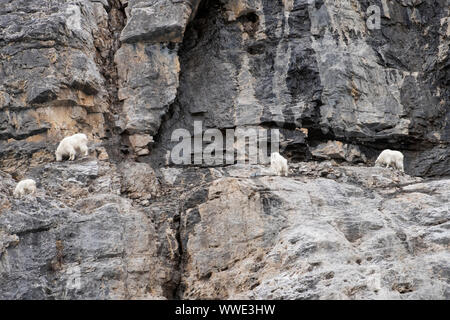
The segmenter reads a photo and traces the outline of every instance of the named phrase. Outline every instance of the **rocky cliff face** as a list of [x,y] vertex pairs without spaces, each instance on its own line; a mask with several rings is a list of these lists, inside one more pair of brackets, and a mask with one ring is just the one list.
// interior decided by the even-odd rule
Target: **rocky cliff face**
[[[450,77],[449,73],[450,15],[449,1],[361,0],[134,0],[22,1],[0,0],[0,298],[67,299],[93,298],[108,299],[236,298],[267,299],[375,299],[450,298],[450,179]],[[204,129],[280,129],[282,150],[291,165],[290,177],[270,177],[263,165],[175,166],[166,157],[174,145],[170,134],[179,127],[192,131],[194,121],[202,121]],[[62,137],[78,132],[84,132],[90,137],[90,156],[73,162],[55,163],[54,150]],[[404,152],[406,174],[372,166],[375,158],[386,147]],[[13,199],[12,192],[18,179],[33,177],[39,185],[36,198]],[[380,8],[381,28],[369,28],[367,10],[372,4]]]

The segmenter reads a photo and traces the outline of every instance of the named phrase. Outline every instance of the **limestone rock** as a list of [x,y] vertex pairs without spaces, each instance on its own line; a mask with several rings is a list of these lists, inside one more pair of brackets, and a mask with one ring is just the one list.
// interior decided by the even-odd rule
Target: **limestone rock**
[[150,199],[152,195],[155,196],[157,195],[159,188],[159,183],[154,171],[150,165],[143,163],[129,164],[131,163],[125,163],[120,165],[119,169],[122,175],[122,185],[121,192],[126,194],[132,199]]
[[[380,29],[368,27],[367,7],[374,1],[240,0],[87,0],[67,1],[33,0],[25,1],[2,1],[0,12],[0,299],[176,299],[180,298],[321,299],[450,299],[449,246],[450,91],[449,80],[450,16],[448,1],[399,0],[378,2],[382,16]],[[255,128],[280,131],[280,151],[289,161],[290,177],[274,177],[264,165],[233,164],[208,166],[174,166],[167,158],[176,142],[170,138],[175,129],[185,129],[193,133],[193,121],[202,121],[203,131]],[[55,162],[54,152],[60,139],[80,131],[89,135],[91,154],[73,161]],[[382,149],[400,150],[405,156],[405,173],[371,166]],[[37,183],[37,195],[15,200],[11,195],[18,180],[32,177]],[[236,152],[245,144],[235,143]]]
[[135,134],[129,137],[130,141],[131,144],[134,150],[137,155],[145,155],[149,154],[149,149],[148,151],[147,145],[154,141],[153,140],[152,136]]
[[[251,180],[244,178],[228,178],[216,180],[208,188],[208,199],[183,213],[181,239],[185,253],[182,297],[192,299],[207,298],[296,299],[442,299],[448,296],[448,277],[436,277],[436,273],[448,258],[447,246],[450,234],[445,226],[448,219],[450,181],[427,182],[405,186],[392,197],[384,195],[382,189],[339,182],[328,179],[263,177]],[[378,168],[366,169],[360,172],[365,180],[378,175]],[[394,178],[391,172],[388,179]]]
[[364,154],[360,151],[358,147],[353,145],[345,144],[339,141],[328,141],[325,145],[325,143],[319,145],[311,150],[312,155],[318,158],[327,159],[338,159],[345,160],[349,162],[357,162],[359,161],[366,162],[366,158]]
[[[120,39],[121,41],[131,43],[129,42],[147,41],[155,43],[166,42],[181,42],[187,23],[191,16],[193,4],[188,1],[181,1],[160,0],[156,1],[130,1],[127,9],[128,21],[122,32]],[[194,0],[193,3],[199,2],[198,0]]]

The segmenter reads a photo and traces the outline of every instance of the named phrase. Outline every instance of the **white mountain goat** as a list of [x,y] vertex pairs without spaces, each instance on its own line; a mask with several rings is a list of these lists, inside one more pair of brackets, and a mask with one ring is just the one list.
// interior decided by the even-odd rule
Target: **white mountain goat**
[[69,160],[74,161],[77,151],[86,156],[88,155],[88,146],[87,148],[88,139],[86,135],[81,133],[79,133],[62,139],[55,153],[57,161],[62,161],[63,157],[69,156]]
[[24,179],[19,182],[16,187],[12,195],[16,198],[20,198],[26,194],[32,194],[34,195],[36,191],[36,182],[32,179]]
[[389,167],[389,166],[402,172],[404,172],[404,157],[402,153],[398,151],[387,149],[381,152],[381,153],[376,160],[375,165],[376,166],[384,166]]
[[277,152],[275,152],[271,154],[271,170],[277,175],[281,175],[288,176],[288,167],[287,160]]

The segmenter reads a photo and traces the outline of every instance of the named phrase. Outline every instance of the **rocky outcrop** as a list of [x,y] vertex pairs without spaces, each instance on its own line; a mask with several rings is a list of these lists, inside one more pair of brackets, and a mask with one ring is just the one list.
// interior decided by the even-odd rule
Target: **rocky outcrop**
[[[121,299],[190,298],[313,299],[430,299],[449,299],[450,288],[448,267],[450,183],[448,179],[432,181],[409,177],[384,168],[368,168],[361,166],[343,166],[329,162],[306,162],[292,166],[290,178],[262,175],[262,167],[234,166],[224,168],[194,170],[184,169],[165,173],[157,187],[161,201],[146,198],[130,200],[127,180],[120,181],[120,176],[132,176],[127,167],[115,167],[105,162],[88,159],[74,163],[45,166],[28,174],[38,181],[38,195],[19,201],[10,196],[15,183],[7,174],[2,174],[0,198],[0,279],[0,296],[7,299],[80,298]],[[148,184],[148,180],[138,178],[133,186],[137,190]]]
[[323,143],[313,148],[310,148],[311,154],[315,157],[323,159],[337,159],[344,160],[350,162],[361,162],[365,163],[367,160],[365,156],[358,147],[353,145],[345,144],[339,141],[328,141],[327,143]]
[[2,2],[0,9],[0,56],[2,57],[0,77],[0,144],[2,168],[9,170],[10,165],[15,172],[17,162],[22,163],[24,167],[36,162],[35,158],[51,158],[57,141],[66,136],[81,131],[96,141],[106,137],[107,133],[111,129],[107,121],[113,112],[111,92],[110,87],[115,68],[108,63],[109,56],[117,44],[114,33],[120,21],[119,11],[111,6],[114,1],[81,1],[58,4],[42,1],[28,1],[19,3],[12,1]]
[[448,278],[439,271],[448,263],[448,236],[449,180],[419,183],[417,179],[399,176],[384,169],[355,167],[337,167],[332,169],[335,178],[308,178],[303,175],[286,179],[278,177],[264,177],[252,179],[227,177],[215,181],[209,186],[207,200],[182,214],[182,241],[185,254],[183,290],[183,298],[308,299],[356,299],[448,298],[449,291]]
[[[304,160],[314,158],[309,149],[329,140],[351,144],[361,148],[370,163],[383,148],[399,149],[407,155],[406,171],[414,175],[427,176],[446,176],[449,168],[448,80],[449,14],[445,1],[430,4],[426,2],[312,1],[291,0],[282,2],[233,0],[205,1],[85,1],[47,8],[44,2],[26,2],[26,9],[17,13],[12,2],[5,5],[1,12],[3,40],[0,44],[3,60],[0,116],[2,149],[26,144],[27,153],[19,158],[14,151],[2,157],[26,162],[39,149],[74,131],[83,131],[99,141],[107,139],[121,146],[115,157],[131,153],[138,157],[151,157],[153,162],[164,163],[164,157],[171,148],[170,133],[176,128],[191,129],[193,120],[203,120],[205,126],[221,129],[243,127],[285,128],[286,151],[293,159]],[[382,14],[380,29],[368,29],[366,9],[372,4],[378,5]],[[309,130],[309,136],[293,129]]]
[[[108,163],[91,160],[71,163],[54,164],[36,168],[27,173],[39,183],[37,197],[17,200],[10,197],[15,183],[8,175],[2,174],[1,186],[0,233],[0,277],[1,281],[0,296],[5,299],[163,299],[171,296],[170,285],[177,270],[169,260],[173,259],[167,253],[168,261],[164,261],[165,234],[161,226],[156,233],[157,222],[162,216],[161,210],[152,213],[140,206],[134,205],[131,199],[126,196],[130,191],[127,179],[121,181],[120,176],[131,177],[126,167],[123,171]],[[133,184],[134,191],[145,189],[148,181],[143,177]],[[163,244],[159,238],[160,232],[164,233]]]
[[[153,147],[156,161],[171,149],[170,135],[176,127],[191,128],[194,120],[203,120],[206,128],[267,127],[283,128],[287,151],[293,159],[304,160],[314,158],[310,149],[330,140],[359,147],[371,163],[383,148],[399,149],[407,155],[406,171],[414,175],[427,176],[448,176],[448,132],[448,103],[449,99],[448,84],[448,7],[443,1],[434,5],[423,2],[413,4],[394,1],[379,3],[383,15],[381,30],[371,30],[366,27],[368,1],[284,1],[280,3],[269,1],[236,1],[204,1],[187,29],[179,54],[181,72],[177,99],[172,107],[172,117],[163,124],[158,135],[161,142]],[[308,136],[298,129],[308,130]],[[403,50],[408,45],[412,50]]]
[[118,69],[119,100],[123,102],[122,124],[122,130],[128,134],[132,142],[137,139],[144,139],[148,142],[137,148],[133,146],[134,152],[140,156],[148,155],[149,151],[146,147],[152,140],[152,136],[157,134],[163,118],[169,110],[170,105],[175,101],[179,84],[179,78],[180,68],[178,54],[178,44],[182,42],[187,23],[194,16],[199,0],[181,1],[159,0],[157,1],[129,1],[126,9],[127,17],[127,23],[121,34],[122,45],[115,55],[114,60]]
[[[320,0],[86,0],[55,2],[35,1],[2,1],[0,13],[0,299],[182,299],[213,298],[288,299],[450,299],[449,252],[450,97],[449,84],[450,15],[448,1]],[[280,151],[289,161],[290,177],[275,177],[262,165],[175,166],[169,160],[172,132],[180,127],[192,132],[194,121],[202,121],[202,129],[280,129]],[[86,132],[90,141],[90,156],[71,162],[56,163],[53,155],[60,138],[78,132]],[[405,156],[405,174],[371,166],[382,149],[399,149]],[[37,180],[38,197],[12,198],[15,183],[26,176]],[[380,28],[368,28],[368,6],[378,5],[381,15]]]

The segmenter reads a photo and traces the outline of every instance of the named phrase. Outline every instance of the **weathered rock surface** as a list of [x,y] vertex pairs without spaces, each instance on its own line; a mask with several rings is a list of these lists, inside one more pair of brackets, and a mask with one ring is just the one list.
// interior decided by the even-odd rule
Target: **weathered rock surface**
[[[177,273],[170,263],[161,259],[164,255],[158,244],[158,234],[155,230],[154,217],[142,208],[134,206],[131,200],[122,195],[119,176],[114,166],[88,159],[74,162],[37,168],[26,175],[38,180],[38,192],[36,198],[30,197],[20,200],[13,199],[10,195],[15,185],[14,181],[6,174],[2,174],[1,186],[0,233],[0,277],[1,281],[0,296],[4,299],[149,299],[172,297],[166,283],[170,283],[173,272]],[[138,189],[144,187],[145,180],[140,184],[138,180],[133,186]],[[124,180],[123,192],[129,192],[127,180]]]
[[[33,163],[37,153],[45,151],[47,157],[52,157],[52,150],[47,147],[68,135],[81,131],[86,133],[92,139],[98,140],[105,137],[110,129],[106,119],[113,111],[110,83],[115,71],[107,61],[111,50],[118,44],[113,35],[119,18],[115,16],[116,10],[111,8],[107,1],[64,1],[59,3],[35,0],[37,1],[2,1],[0,8],[0,141],[1,161],[22,161],[26,164]],[[22,154],[13,150],[21,149]]]
[[[449,221],[450,179],[428,181],[399,174],[389,169],[343,166],[327,162],[294,164],[289,178],[260,175],[264,168],[244,166],[210,169],[179,170],[162,178],[158,191],[166,194],[159,200],[134,202],[127,198],[129,190],[113,183],[120,176],[132,176],[129,167],[119,168],[89,158],[71,164],[47,165],[38,170],[30,171],[26,176],[39,177],[37,197],[17,200],[10,196],[16,183],[6,174],[2,174],[0,198],[0,275],[1,279],[0,296],[7,299],[18,298],[98,298],[102,299],[193,298],[308,299],[430,299],[448,299],[450,292],[448,269],[450,236]],[[133,185],[137,190],[148,183],[143,176]],[[133,170],[142,170],[142,165]]]
[[[449,80],[450,16],[448,0],[427,1],[331,0],[142,0],[4,1],[0,2],[0,299],[130,299],[217,298],[285,299],[450,299],[450,179],[450,85]],[[203,129],[280,129],[281,151],[289,160],[290,177],[274,177],[261,165],[172,166],[168,160],[173,130],[182,128],[192,131],[194,121],[202,121]],[[83,131],[90,139],[90,156],[71,162],[55,163],[54,152],[61,137]],[[386,147],[404,152],[406,174],[371,166],[379,153]],[[38,195],[15,200],[11,195],[18,180],[29,177],[37,180]],[[368,29],[366,8],[377,4],[382,12],[380,29]]]
[[286,179],[279,177],[258,177],[254,179],[234,177],[225,177],[210,183],[206,200],[183,213],[181,219],[181,240],[185,254],[183,268],[183,298],[317,299],[412,299],[449,299],[449,280],[442,268],[448,265],[450,232],[446,226],[449,222],[450,180],[423,182],[379,168],[335,167],[335,179],[296,176]]
[[449,10],[447,1],[410,3],[390,0],[387,7],[376,1],[383,13],[381,30],[369,30],[366,25],[366,11],[369,1],[231,1],[205,1],[201,4],[196,17],[186,30],[184,40],[179,52],[181,73],[177,99],[174,104],[171,119],[164,123],[159,133],[162,142],[156,148],[164,149],[159,156],[163,156],[170,145],[170,134],[176,127],[190,128],[194,120],[204,120],[205,127],[232,128],[243,126],[282,127],[292,130],[302,128],[310,130],[303,143],[295,144],[292,156],[301,160],[310,159],[309,147],[331,140],[359,146],[371,162],[385,148],[400,150],[407,154],[406,171],[414,175],[429,176],[448,176],[449,158],[449,97],[448,50],[450,46],[448,28]]
[[345,144],[339,141],[327,141],[329,142],[320,144],[316,147],[310,149],[313,156],[317,158],[326,159],[335,159],[344,160],[350,162],[366,162],[366,158],[364,154],[360,150],[357,146]]
[[154,1],[140,1],[132,0],[128,2],[127,13],[128,21],[121,34],[120,40],[124,42],[131,43],[137,42],[142,40],[156,43],[165,42],[182,42],[184,33],[188,21],[200,1],[199,0],[179,1],[162,0]]

